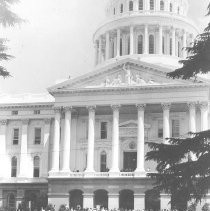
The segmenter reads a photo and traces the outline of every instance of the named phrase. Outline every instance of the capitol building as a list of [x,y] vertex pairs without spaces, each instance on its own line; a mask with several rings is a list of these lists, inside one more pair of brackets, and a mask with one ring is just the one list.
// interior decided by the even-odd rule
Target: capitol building
[[[181,66],[179,60],[186,58],[188,54],[183,48],[191,45],[194,39],[199,32],[197,27],[188,16],[188,0],[109,0],[106,10],[106,19],[97,29],[93,36],[95,52],[95,64],[92,71],[85,75],[59,83],[47,89],[49,94],[12,96],[0,95],[0,206],[7,207],[14,211],[23,202],[33,210],[37,209],[39,196],[45,197],[49,204],[54,204],[57,211],[62,203],[72,207],[91,208],[101,206],[111,209],[117,208],[141,210],[146,209],[170,209],[172,196],[165,193],[156,193],[151,191],[154,181],[146,175],[156,171],[156,163],[145,161],[145,154],[150,150],[145,142],[153,142],[164,143],[168,137],[186,137],[189,131],[195,132],[210,129],[209,112],[210,85],[208,80],[200,78],[189,80],[167,78],[166,74]],[[210,195],[205,199],[210,202]]]

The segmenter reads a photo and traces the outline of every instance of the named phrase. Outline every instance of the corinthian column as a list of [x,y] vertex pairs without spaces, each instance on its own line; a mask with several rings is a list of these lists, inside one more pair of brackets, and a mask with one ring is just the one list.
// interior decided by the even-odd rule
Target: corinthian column
[[64,108],[65,116],[64,128],[64,132],[63,145],[62,143],[63,149],[62,169],[62,172],[70,173],[70,153],[71,135],[71,117],[72,107],[66,107]]
[[148,54],[148,39],[149,41],[148,34],[148,25],[145,25],[144,38],[144,54]]
[[169,103],[164,103],[166,104],[162,104],[163,114],[163,139],[166,144],[167,142],[167,140],[165,139],[170,138],[170,110],[171,104]]
[[209,111],[208,107],[208,105],[209,107],[208,102],[202,102],[200,103],[201,117],[201,131],[202,131],[208,130],[209,126],[208,128],[208,109]]
[[133,55],[134,53],[134,28],[132,25],[130,28],[130,55]]
[[28,125],[29,121],[27,118],[25,121],[24,119],[22,123],[22,127],[21,144],[21,148],[20,153],[21,151],[20,158],[20,175],[18,176],[23,177],[27,177],[28,171],[28,157],[27,153],[29,152],[27,150],[28,146],[27,148],[28,142],[27,144],[28,136]]
[[50,173],[59,172],[59,164],[60,148],[60,130],[61,114],[61,107],[60,109],[59,107],[54,109],[55,113],[54,130],[54,134],[52,150],[52,162],[51,169]]
[[176,54],[176,31],[174,27],[172,29],[172,56],[175,56]]
[[163,28],[160,24],[159,29],[159,54],[162,55],[163,51],[163,47],[162,49],[163,45]]
[[120,55],[120,29],[117,29],[117,57],[121,56]]
[[93,106],[89,106],[91,107],[88,107],[89,114],[89,118],[88,135],[88,146],[87,163],[87,168],[85,172],[89,173],[93,173],[94,171],[94,149],[95,133],[95,108],[97,107]]
[[110,171],[110,172],[115,173],[119,172],[120,171],[119,168],[119,110],[120,106],[118,105],[114,105],[112,106],[113,112],[113,121],[112,138],[112,167]]
[[185,29],[183,32],[183,58],[186,58],[187,57],[187,53],[186,49],[187,45],[187,34]]
[[144,156],[144,144],[145,146],[144,139],[145,134],[144,127],[144,120],[145,104],[139,104],[141,105],[137,105],[138,111],[138,129],[137,146],[137,166],[136,173],[139,174],[143,174],[145,173],[144,164],[145,161]]
[[108,60],[110,56],[109,57],[110,47],[110,36],[108,31],[106,34],[106,60]]

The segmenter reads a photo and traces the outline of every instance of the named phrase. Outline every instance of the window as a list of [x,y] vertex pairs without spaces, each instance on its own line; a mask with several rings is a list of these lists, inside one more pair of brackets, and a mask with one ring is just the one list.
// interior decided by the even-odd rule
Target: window
[[154,0],[150,0],[150,10],[154,10]]
[[172,38],[170,38],[170,55],[172,55]]
[[163,138],[163,122],[164,121],[160,120],[158,122],[158,138]]
[[138,37],[138,54],[142,54],[143,52],[143,37],[144,36],[140,35]]
[[178,57],[180,57],[180,56],[181,52],[180,54],[181,49],[181,45],[179,40],[178,43]]
[[18,115],[18,111],[17,110],[13,110],[15,111],[12,111],[12,115]]
[[19,128],[14,128],[13,131],[13,145],[18,145],[19,139]]
[[39,115],[40,114],[40,110],[34,110],[34,114],[37,115]]
[[165,53],[165,39],[166,38],[162,37],[162,51],[164,55]]
[[129,4],[129,11],[133,11],[133,1],[130,1]]
[[41,144],[41,128],[35,128],[34,137],[34,143],[37,145]]
[[173,5],[174,4],[170,3],[170,12],[174,11],[173,10]]
[[11,164],[11,177],[17,177],[17,158],[16,157],[12,157]]
[[33,176],[36,178],[38,178],[40,173],[40,158],[37,156],[35,156],[34,159],[34,169]]
[[164,1],[162,0],[160,2],[160,10],[163,11],[164,11]]
[[120,38],[120,56],[122,56],[122,38]]
[[120,13],[123,13],[124,7],[123,9],[123,4],[121,4],[120,9]]
[[149,54],[154,54],[154,35],[150,35],[149,38]]
[[9,193],[7,197],[7,205],[10,211],[11,210],[16,210],[16,202],[15,195],[13,193]]
[[139,10],[143,10],[144,5],[143,4],[143,0],[139,0]]
[[107,170],[107,157],[106,152],[103,151],[101,154],[100,159],[100,165],[101,163],[100,170],[102,172],[106,172]]
[[115,46],[114,41],[112,41],[111,46],[111,58],[114,58],[115,50]]
[[180,124],[179,120],[172,120],[172,137],[179,137],[180,135]]
[[177,13],[180,14],[180,8],[178,6]]
[[115,16],[116,12],[115,7],[113,10],[113,13]]
[[107,139],[107,133],[108,129],[107,131],[108,127],[108,123],[106,122],[101,122],[101,139]]

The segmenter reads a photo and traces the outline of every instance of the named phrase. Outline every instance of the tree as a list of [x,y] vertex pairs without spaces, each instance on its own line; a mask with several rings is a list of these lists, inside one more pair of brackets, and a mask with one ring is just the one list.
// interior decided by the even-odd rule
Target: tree
[[[187,209],[187,203],[192,201],[196,204],[204,198],[210,188],[210,130],[197,133],[189,133],[188,138],[172,138],[168,139],[168,144],[160,143],[147,143],[152,150],[146,154],[146,160],[152,160],[157,162],[157,173],[151,173],[147,175],[157,180],[153,189],[171,194],[172,194],[172,198],[171,203],[173,207],[182,211]],[[187,50],[190,55],[186,60],[179,61],[184,65],[182,67],[166,75],[172,78],[176,78],[189,79],[193,77],[196,79],[197,75],[207,73],[210,71],[210,22],[202,34],[197,36],[192,47],[188,47]],[[210,3],[208,9],[208,15],[210,15]],[[194,207],[191,205],[190,209]],[[194,157],[195,155],[195,159],[191,159]]]
[[[8,27],[13,26],[16,24],[20,24],[23,20],[17,16],[14,12],[11,11],[11,5],[18,2],[18,0],[0,0],[0,25],[4,27]],[[0,38],[0,62],[9,60],[14,57],[12,56],[7,54],[6,52],[8,49],[6,45],[5,46],[6,39]],[[0,76],[3,76],[4,78],[10,76],[9,72],[6,69],[6,68],[1,65],[0,66]]]

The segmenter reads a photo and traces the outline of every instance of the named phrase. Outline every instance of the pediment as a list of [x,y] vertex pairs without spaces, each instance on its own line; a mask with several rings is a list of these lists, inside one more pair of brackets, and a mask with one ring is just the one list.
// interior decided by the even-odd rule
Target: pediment
[[[166,73],[172,71],[172,70],[161,67],[162,66],[153,65],[143,62],[130,59],[126,59],[119,62],[113,63],[115,64],[105,66],[98,69],[90,73],[74,79],[66,81],[53,87],[49,88],[49,92],[52,93],[58,91],[70,91],[100,89],[120,88],[120,87],[124,88],[135,87],[152,87],[163,86],[167,87],[169,85],[180,85],[195,84],[195,82],[188,80],[184,80],[176,79],[178,80],[171,79],[166,77]],[[199,83],[203,83],[200,80]]]
[[[120,123],[119,125],[120,129],[126,128],[128,129],[131,128],[129,129],[133,128],[137,128],[138,127],[138,123],[137,120],[128,120],[128,121]],[[144,124],[145,129],[149,129],[151,126],[148,124]]]

